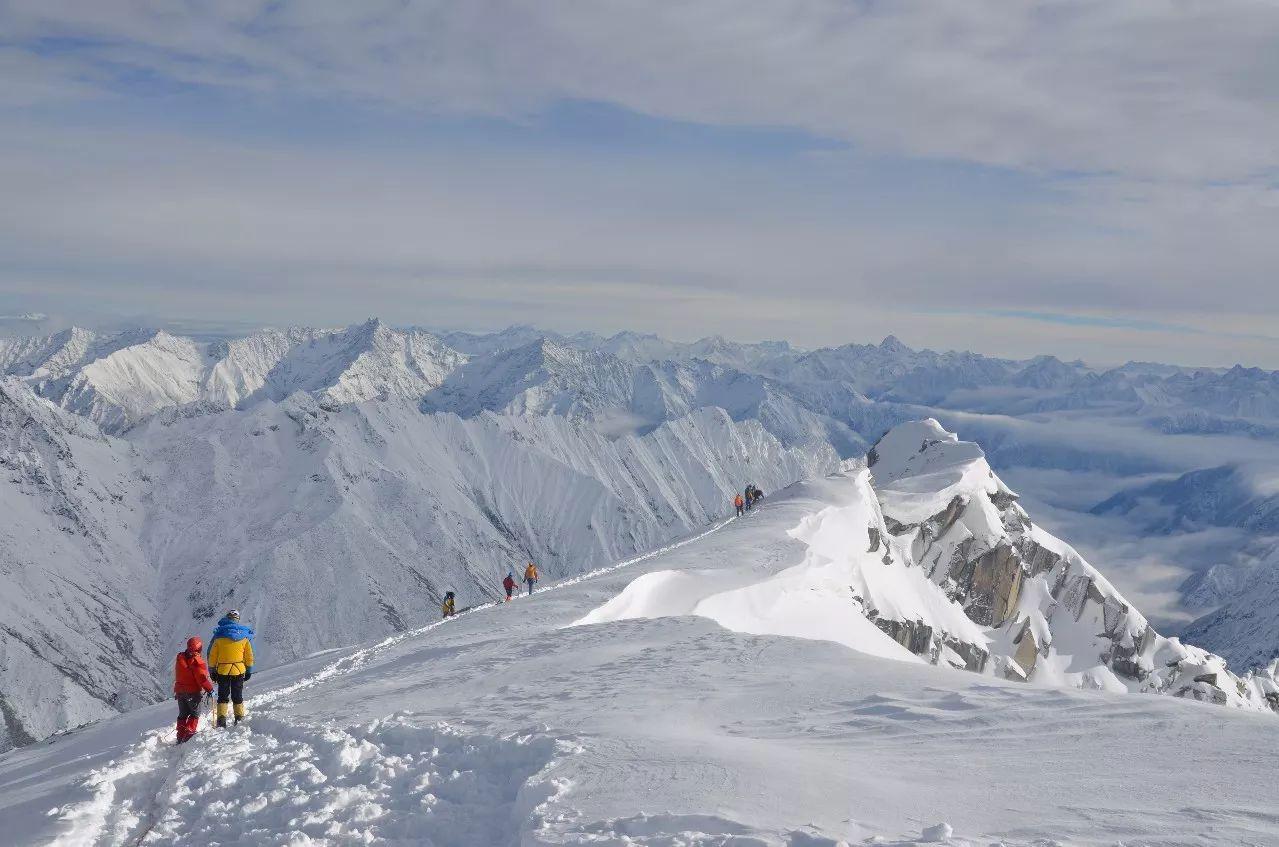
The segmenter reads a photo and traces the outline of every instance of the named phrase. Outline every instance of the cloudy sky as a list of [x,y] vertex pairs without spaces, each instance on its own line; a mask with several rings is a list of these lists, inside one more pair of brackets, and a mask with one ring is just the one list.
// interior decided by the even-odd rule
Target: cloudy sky
[[1102,363],[1132,359],[1279,366],[1279,7],[1270,0],[1049,0],[687,0],[663,2],[240,0],[216,3],[109,0],[0,0],[0,326],[22,326],[25,312],[49,316],[35,325],[149,323],[217,333],[269,323],[347,324],[374,314],[394,323],[486,329],[521,321],[556,329],[651,330],[675,337],[785,338],[803,346],[874,340],[892,332],[913,345],[1019,355],[1047,352]]

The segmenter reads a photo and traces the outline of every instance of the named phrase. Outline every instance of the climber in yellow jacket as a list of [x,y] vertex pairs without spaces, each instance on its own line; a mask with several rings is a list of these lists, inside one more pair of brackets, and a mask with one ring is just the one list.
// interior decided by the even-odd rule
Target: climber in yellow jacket
[[234,706],[234,722],[239,723],[246,715],[243,699],[243,686],[251,677],[254,661],[252,644],[253,632],[252,628],[239,622],[240,616],[238,610],[231,610],[218,622],[208,649],[208,665],[211,676],[218,686],[217,707],[217,727],[226,727],[230,702]]
[[534,563],[529,562],[524,573],[524,580],[527,585],[528,594],[532,594],[534,584],[538,581],[539,577],[538,569]]

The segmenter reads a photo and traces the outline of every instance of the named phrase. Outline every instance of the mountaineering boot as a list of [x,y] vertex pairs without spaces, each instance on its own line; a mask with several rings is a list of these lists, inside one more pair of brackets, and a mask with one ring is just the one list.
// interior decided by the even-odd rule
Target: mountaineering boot
[[227,728],[228,703],[220,702],[217,704],[216,711],[217,715],[216,726],[220,728]]
[[246,716],[246,710],[243,703],[234,703],[234,722],[237,724],[241,722]]

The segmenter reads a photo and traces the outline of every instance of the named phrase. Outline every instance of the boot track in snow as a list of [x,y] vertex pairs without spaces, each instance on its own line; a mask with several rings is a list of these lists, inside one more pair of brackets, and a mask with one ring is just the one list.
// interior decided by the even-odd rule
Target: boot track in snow
[[[313,727],[269,715],[237,732],[206,725],[191,741],[177,746],[173,727],[150,731],[119,758],[91,772],[82,783],[92,794],[87,800],[52,810],[67,827],[57,843],[91,846],[123,844],[139,847],[152,841],[163,843],[159,829],[174,808],[175,799],[192,803],[184,761],[193,749],[205,754],[194,767],[201,768],[225,746],[261,748],[266,753],[298,745],[310,756],[318,749],[337,744],[342,750],[354,744],[366,751],[371,743],[368,738],[352,741],[349,733],[330,728]],[[498,601],[474,606],[448,618],[400,633],[351,653],[303,680],[247,699],[251,713],[287,705],[296,694],[365,666],[376,656],[406,640],[419,637],[458,618],[507,605]],[[738,519],[733,515],[699,534],[650,552],[552,584],[536,592],[537,597],[650,559],[703,539]],[[501,742],[504,748],[514,741],[518,759],[516,766],[530,777],[554,758],[545,747],[552,739],[522,736]],[[464,739],[461,750],[490,741],[467,739],[460,731],[445,727],[429,728],[413,727],[402,732],[434,733],[431,738]],[[334,779],[350,778],[349,767]],[[556,792],[548,787],[547,797]]]

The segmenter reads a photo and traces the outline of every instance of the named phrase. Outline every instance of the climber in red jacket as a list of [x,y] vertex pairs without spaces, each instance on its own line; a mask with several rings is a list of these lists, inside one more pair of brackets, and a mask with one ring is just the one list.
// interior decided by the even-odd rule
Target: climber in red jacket
[[176,655],[174,677],[174,693],[179,709],[177,721],[177,743],[188,741],[198,730],[200,704],[202,696],[212,692],[214,688],[206,662],[202,655],[203,645],[200,638],[192,637],[187,640],[186,650]]

